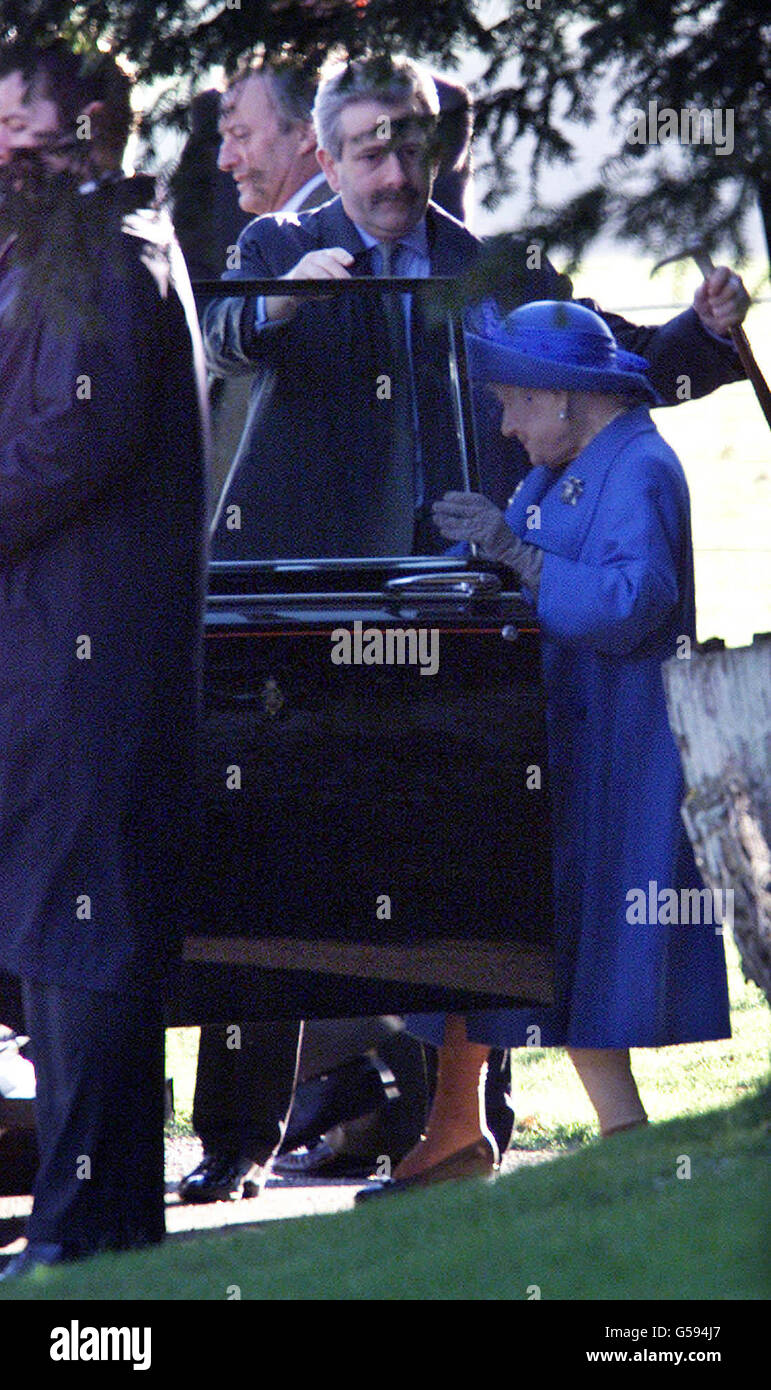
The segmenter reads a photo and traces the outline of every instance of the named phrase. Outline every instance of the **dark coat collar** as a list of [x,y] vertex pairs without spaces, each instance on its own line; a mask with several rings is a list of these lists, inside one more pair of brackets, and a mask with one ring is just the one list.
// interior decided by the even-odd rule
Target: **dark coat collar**
[[[479,249],[480,243],[465,227],[440,209],[436,204],[429,202],[426,213],[426,226],[432,274],[456,274]],[[369,274],[369,263],[367,250],[354,224],[344,210],[340,196],[309,214],[315,221],[319,246],[341,246],[362,263],[354,267],[354,274]]]

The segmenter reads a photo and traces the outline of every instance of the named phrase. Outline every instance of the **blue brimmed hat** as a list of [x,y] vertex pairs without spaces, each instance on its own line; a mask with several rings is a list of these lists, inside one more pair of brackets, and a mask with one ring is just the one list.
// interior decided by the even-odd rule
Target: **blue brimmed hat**
[[470,373],[475,380],[551,390],[571,390],[629,394],[655,402],[657,398],[655,390],[645,374],[649,364],[644,358],[622,349],[602,318],[584,306],[568,301],[536,301],[523,306],[501,318],[493,301],[486,301],[466,316],[466,342]]

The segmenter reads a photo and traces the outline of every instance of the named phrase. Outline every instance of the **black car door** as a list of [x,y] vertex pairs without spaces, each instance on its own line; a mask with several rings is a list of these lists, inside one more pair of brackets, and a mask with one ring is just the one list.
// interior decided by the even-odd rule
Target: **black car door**
[[[176,1013],[180,1022],[233,1016],[306,1017],[545,1002],[551,998],[551,891],[547,761],[537,625],[510,572],[469,556],[443,555],[261,557],[212,562],[206,619],[205,720],[199,789],[205,825]],[[480,488],[460,329],[449,320],[449,374],[464,480]]]

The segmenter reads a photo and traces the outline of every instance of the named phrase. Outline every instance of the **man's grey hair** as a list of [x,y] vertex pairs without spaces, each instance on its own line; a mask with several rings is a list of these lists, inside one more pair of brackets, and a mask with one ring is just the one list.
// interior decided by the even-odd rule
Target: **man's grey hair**
[[275,58],[270,60],[261,59],[244,63],[238,68],[221,100],[221,109],[224,113],[234,104],[241,86],[252,77],[259,77],[267,83],[271,99],[280,123],[285,130],[299,122],[310,123],[318,82],[318,73],[298,62],[282,58]]
[[402,56],[375,55],[337,65],[322,75],[312,112],[318,145],[338,161],[342,154],[342,139],[340,133],[340,114],[348,106],[361,101],[376,101],[388,109],[409,103],[416,105],[427,115],[438,118],[439,102],[436,87],[430,73],[410,59]]

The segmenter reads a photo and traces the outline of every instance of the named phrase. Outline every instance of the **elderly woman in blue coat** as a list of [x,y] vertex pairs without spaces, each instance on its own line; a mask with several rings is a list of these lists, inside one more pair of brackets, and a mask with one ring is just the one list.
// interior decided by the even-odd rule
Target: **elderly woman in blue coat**
[[688,657],[696,626],[688,490],[682,467],[651,421],[647,406],[655,400],[642,359],[620,349],[605,323],[589,309],[570,303],[544,302],[526,305],[502,319],[487,305],[467,340],[471,373],[490,388],[502,405],[502,433],[520,438],[533,466],[503,514],[481,494],[451,492],[433,506],[435,519],[446,539],[476,543],[480,555],[511,567],[533,602],[541,628],[553,819],[556,973],[554,1006],[449,1018],[413,1017],[410,1030],[441,1044],[438,1088],[425,1140],[405,1158],[394,1176],[417,1184],[491,1168],[496,1157],[480,1130],[476,1083],[489,1046],[566,1046],[595,1109],[603,1136],[644,1123],[647,1118],[630,1067],[629,1049],[727,1037],[730,1030],[723,942],[708,914],[678,911],[686,889],[702,887],[678,811],[684,792],[679,758],[667,718],[660,663],[674,655]]

